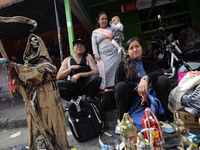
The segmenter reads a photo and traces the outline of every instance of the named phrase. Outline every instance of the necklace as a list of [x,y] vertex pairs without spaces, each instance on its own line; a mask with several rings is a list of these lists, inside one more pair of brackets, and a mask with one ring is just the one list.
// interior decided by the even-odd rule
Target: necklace
[[142,65],[139,61],[135,61],[135,63],[137,71],[137,75],[140,76],[141,76]]

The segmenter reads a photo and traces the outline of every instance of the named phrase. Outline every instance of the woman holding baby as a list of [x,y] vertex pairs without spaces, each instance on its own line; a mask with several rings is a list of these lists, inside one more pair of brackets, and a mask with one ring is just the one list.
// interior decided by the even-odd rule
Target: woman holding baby
[[[95,59],[96,62],[101,60],[104,64],[105,74],[106,86],[104,87],[109,88],[113,88],[115,85],[115,73],[118,66],[121,60],[121,53],[118,53],[118,49],[110,42],[112,42],[112,38],[111,37],[113,28],[111,27],[107,27],[108,23],[107,14],[104,12],[100,12],[98,16],[97,27],[98,28],[93,31],[91,41],[92,39],[92,46],[93,52]],[[119,38],[119,42],[121,39],[122,38]]]

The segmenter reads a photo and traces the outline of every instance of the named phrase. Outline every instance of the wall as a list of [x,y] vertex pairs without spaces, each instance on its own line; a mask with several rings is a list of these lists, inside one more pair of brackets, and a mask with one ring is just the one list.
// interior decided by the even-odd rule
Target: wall
[[139,15],[139,11],[135,11],[135,12],[128,13],[125,17],[125,21],[124,26],[125,24],[124,33],[126,35],[125,37],[125,41],[127,41],[131,38],[133,37],[137,37],[142,38],[142,33],[141,35],[142,31],[141,28]]
[[191,16],[192,25],[195,26],[200,26],[200,18],[199,20],[200,12],[200,1],[198,0],[188,0],[188,5],[191,11],[192,10],[199,10],[197,11],[196,11],[190,14]]

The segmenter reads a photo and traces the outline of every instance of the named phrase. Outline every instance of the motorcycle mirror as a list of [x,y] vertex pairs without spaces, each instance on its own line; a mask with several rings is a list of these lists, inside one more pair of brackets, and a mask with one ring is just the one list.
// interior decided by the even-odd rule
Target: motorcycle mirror
[[158,20],[161,20],[161,15],[159,15],[157,16]]
[[161,28],[162,26],[161,15],[159,13],[157,17],[160,22]]

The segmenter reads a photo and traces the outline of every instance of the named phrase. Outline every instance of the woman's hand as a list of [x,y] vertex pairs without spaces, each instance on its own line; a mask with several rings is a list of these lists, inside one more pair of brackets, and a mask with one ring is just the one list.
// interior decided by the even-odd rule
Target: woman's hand
[[141,101],[143,102],[147,102],[148,87],[148,81],[141,78],[140,83],[138,85],[138,95],[142,97]]
[[80,78],[80,74],[78,74],[80,73],[76,74],[71,77],[71,82],[76,84],[78,79]]
[[95,63],[98,63],[96,62],[101,60],[100,57],[96,57],[95,59]]

